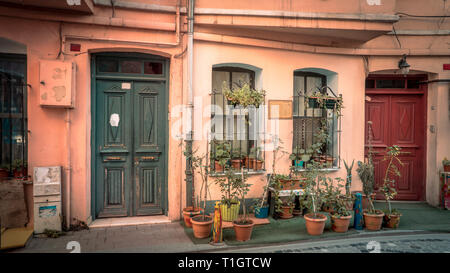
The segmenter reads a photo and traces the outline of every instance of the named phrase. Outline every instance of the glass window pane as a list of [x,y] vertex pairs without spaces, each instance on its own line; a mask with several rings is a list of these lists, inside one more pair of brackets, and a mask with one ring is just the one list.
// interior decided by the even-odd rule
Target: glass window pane
[[163,74],[163,65],[162,63],[154,62],[144,62],[144,74],[159,74],[157,75]]
[[121,73],[141,73],[141,64],[143,64],[139,61],[122,61],[121,64]]
[[250,73],[244,72],[232,72],[232,80],[233,88],[243,86],[245,83],[250,84]]
[[376,88],[405,88],[405,80],[401,79],[400,80],[396,79],[385,79],[381,80],[376,80]]
[[319,92],[321,87],[322,87],[322,78],[320,77],[312,77],[308,76],[307,79],[307,85],[306,87],[307,91],[307,95],[311,95],[316,92]]
[[100,72],[118,72],[118,61],[116,60],[100,60],[98,64],[99,73]]
[[412,80],[407,80],[407,88],[410,89],[420,89],[420,83],[419,85],[420,80],[418,79],[410,79]]
[[293,115],[298,116],[304,116],[305,107],[304,102],[304,96],[303,98],[304,92],[304,76],[294,76],[294,94],[293,111]]

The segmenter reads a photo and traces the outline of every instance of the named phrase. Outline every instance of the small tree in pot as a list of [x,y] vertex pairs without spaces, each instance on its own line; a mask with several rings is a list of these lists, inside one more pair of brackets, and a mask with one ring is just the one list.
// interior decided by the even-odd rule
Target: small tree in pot
[[253,221],[249,219],[248,215],[245,201],[245,197],[248,192],[251,184],[246,184],[247,176],[244,172],[243,168],[241,168],[241,175],[240,179],[237,179],[236,184],[237,193],[240,197],[242,204],[243,209],[243,213],[239,219],[233,221],[233,225],[235,232],[236,240],[241,241],[246,241],[251,238],[252,230],[254,225]]
[[366,197],[368,201],[368,208],[363,212],[365,225],[368,230],[380,230],[382,225],[384,214],[381,210],[375,210],[373,203],[374,179],[374,167],[372,158],[373,154],[372,147],[372,133],[371,126],[372,122],[368,120],[368,148],[369,146],[367,162],[358,161],[358,167],[357,172],[363,184],[363,190]]
[[194,236],[197,238],[205,238],[209,237],[211,230],[213,222],[213,218],[206,214],[206,204],[208,197],[209,190],[208,179],[208,168],[209,170],[208,161],[208,152],[202,155],[198,156],[196,154],[197,150],[192,153],[191,157],[193,168],[200,175],[202,182],[199,194],[200,204],[203,197],[203,203],[202,214],[192,217],[191,220]]
[[216,178],[216,183],[220,188],[221,194],[222,194],[220,207],[221,211],[222,219],[224,221],[233,221],[238,218],[240,205],[239,198],[239,193],[238,189],[240,185],[240,175],[236,174],[232,169],[227,167],[225,173],[225,177],[220,177]]
[[395,188],[395,179],[389,177],[389,175],[400,178],[401,174],[398,168],[394,162],[396,162],[402,166],[403,164],[399,158],[401,148],[396,145],[392,146],[393,147],[388,147],[386,155],[384,159],[388,161],[388,163],[383,181],[383,184],[381,190],[385,198],[387,206],[385,213],[384,219],[387,227],[392,228],[397,228],[400,221],[401,213],[395,209],[392,208],[390,200],[391,200],[396,196],[397,192]]
[[332,226],[332,230],[340,233],[347,232],[350,223],[351,217],[351,209],[348,209],[347,200],[347,195],[342,193],[343,184],[341,184],[344,180],[340,178],[336,178],[337,183],[336,184],[336,192],[334,200],[334,208],[331,217]]
[[321,235],[323,232],[327,218],[324,214],[319,213],[322,203],[322,192],[320,188],[320,181],[323,179],[320,175],[320,169],[322,165],[318,162],[314,161],[308,165],[307,170],[304,175],[306,178],[306,188],[305,192],[307,197],[306,198],[306,205],[309,211],[309,213],[304,216],[306,222],[306,226],[307,232],[311,235]]

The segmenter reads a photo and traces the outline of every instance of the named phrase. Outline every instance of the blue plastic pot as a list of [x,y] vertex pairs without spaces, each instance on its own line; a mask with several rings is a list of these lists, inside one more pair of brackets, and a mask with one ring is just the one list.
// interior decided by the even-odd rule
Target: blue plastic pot
[[255,209],[255,217],[258,218],[266,218],[268,217],[269,207],[270,206],[265,206],[258,209]]

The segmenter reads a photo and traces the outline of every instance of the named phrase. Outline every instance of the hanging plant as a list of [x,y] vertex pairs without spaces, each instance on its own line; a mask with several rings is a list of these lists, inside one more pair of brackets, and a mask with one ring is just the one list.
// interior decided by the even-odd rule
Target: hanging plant
[[305,107],[314,108],[319,108],[330,109],[337,113],[339,115],[341,115],[341,110],[343,107],[343,101],[341,96],[337,97],[335,96],[331,96],[326,93],[322,93],[322,92],[317,91],[312,94],[313,95],[305,96]]
[[259,105],[263,104],[265,96],[265,90],[258,90],[251,88],[249,84],[245,83],[240,87],[235,87],[231,89],[228,86],[226,82],[223,82],[222,92],[226,99],[231,102],[234,106],[239,105],[243,106],[245,108],[252,105],[259,108]]

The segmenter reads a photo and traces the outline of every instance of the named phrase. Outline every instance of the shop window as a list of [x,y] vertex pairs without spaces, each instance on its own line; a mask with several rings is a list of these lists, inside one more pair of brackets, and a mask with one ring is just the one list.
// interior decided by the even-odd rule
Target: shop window
[[27,128],[26,97],[26,57],[22,55],[8,54],[4,55],[0,54],[0,126],[1,144],[0,149],[1,159],[0,172],[0,179],[8,177],[18,177],[23,178],[27,176]]
[[[256,107],[252,106],[244,108],[238,105],[234,106],[226,98],[223,94],[222,89],[224,85],[231,89],[248,84],[251,88],[255,88],[255,75],[254,71],[246,69],[234,67],[219,67],[212,70],[212,89],[211,102],[213,107],[211,119],[212,119],[211,131],[212,135],[211,148],[211,168],[213,172],[218,173],[222,172],[227,168],[231,168],[239,171],[241,167],[248,171],[262,171],[264,168],[265,156],[263,143],[259,139],[264,130],[262,122],[262,113]],[[222,159],[222,165],[219,164],[220,160],[220,155],[224,152],[229,159],[226,160]]]
[[[308,163],[313,160],[322,162],[325,167],[334,168],[339,166],[339,111],[336,111],[336,104],[338,99],[332,90],[327,86],[327,77],[318,73],[308,72],[296,72],[294,74],[294,96],[293,111],[293,141],[292,152],[290,158],[295,169],[301,169],[306,167]],[[318,103],[316,97],[318,93],[329,96],[334,99],[330,103]]]

